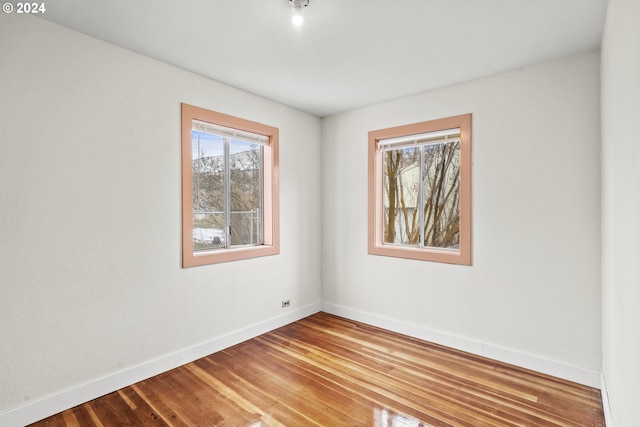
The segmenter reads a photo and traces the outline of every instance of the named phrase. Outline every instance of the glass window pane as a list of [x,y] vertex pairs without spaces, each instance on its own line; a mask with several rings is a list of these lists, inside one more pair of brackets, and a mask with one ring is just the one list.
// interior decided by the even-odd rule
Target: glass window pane
[[442,248],[458,249],[460,242],[460,141],[443,144],[427,145],[422,148],[424,153],[424,175],[423,179],[424,203],[424,246]]
[[239,140],[230,139],[230,166],[230,210],[231,246],[262,244],[262,154],[263,146]]
[[383,210],[384,214],[383,227],[384,244],[418,245],[420,237],[419,232],[419,212],[417,208],[419,206],[420,159],[420,148],[405,148],[384,152],[383,177]]
[[194,130],[192,134],[192,172],[193,190],[192,195],[193,207],[193,235],[194,251],[208,250],[225,247],[224,208],[224,146],[223,139],[216,135]]

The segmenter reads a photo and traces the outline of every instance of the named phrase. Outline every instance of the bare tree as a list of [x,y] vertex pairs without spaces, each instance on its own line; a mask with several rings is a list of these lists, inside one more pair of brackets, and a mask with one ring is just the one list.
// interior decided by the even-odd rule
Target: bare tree
[[[454,247],[459,245],[459,193],[460,189],[459,180],[460,169],[459,142],[429,145],[421,147],[390,150],[385,153],[385,173],[384,186],[387,206],[385,210],[384,227],[385,242],[390,243],[417,245],[420,240],[420,227],[423,228],[424,246],[433,247]],[[420,209],[423,209],[423,219],[420,225]],[[420,165],[421,150],[423,161]]]
[[435,247],[454,247],[459,245],[459,226],[460,212],[459,208],[460,184],[459,180],[460,176],[459,142],[446,144],[440,144],[426,147],[425,156],[425,171],[424,178],[425,182],[424,229],[424,246]]

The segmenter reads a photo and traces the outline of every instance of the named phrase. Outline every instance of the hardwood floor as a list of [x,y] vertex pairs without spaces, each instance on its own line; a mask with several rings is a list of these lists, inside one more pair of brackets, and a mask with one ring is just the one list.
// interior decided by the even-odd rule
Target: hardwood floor
[[327,426],[332,427],[355,426],[404,427],[439,426],[604,426],[600,394],[598,390],[454,350],[324,313],[318,313],[304,319],[43,420],[31,426],[226,426],[249,427],[282,426]]

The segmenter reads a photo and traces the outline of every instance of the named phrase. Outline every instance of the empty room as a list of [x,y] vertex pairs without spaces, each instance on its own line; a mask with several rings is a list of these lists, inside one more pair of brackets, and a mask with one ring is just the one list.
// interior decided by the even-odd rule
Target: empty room
[[367,0],[138,0],[56,0],[28,3],[8,0],[0,14],[0,426],[366,426],[580,426],[637,427],[640,420],[640,137],[633,133],[640,118],[640,0]]

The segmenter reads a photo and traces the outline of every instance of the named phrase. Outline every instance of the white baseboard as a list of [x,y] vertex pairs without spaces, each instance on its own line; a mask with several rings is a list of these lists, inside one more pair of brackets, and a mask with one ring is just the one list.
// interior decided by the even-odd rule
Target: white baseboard
[[287,312],[287,313],[213,339],[209,341],[158,358],[56,394],[0,413],[0,426],[13,427],[21,427],[117,390],[224,349],[308,316],[321,310],[321,304],[317,303]]
[[605,427],[613,427],[613,423],[610,405],[608,397],[608,393],[604,374],[602,374],[601,379],[601,388],[600,386],[601,394],[605,423]]
[[373,314],[330,303],[322,303],[322,310],[328,313],[407,335],[427,341],[507,363],[595,388],[600,389],[602,384],[601,373],[560,363],[517,351],[437,331]]

